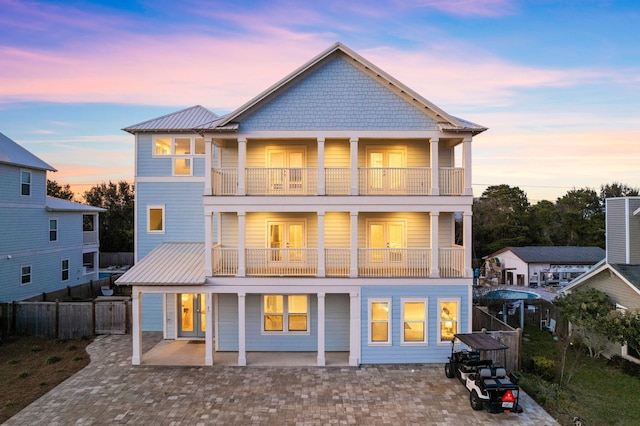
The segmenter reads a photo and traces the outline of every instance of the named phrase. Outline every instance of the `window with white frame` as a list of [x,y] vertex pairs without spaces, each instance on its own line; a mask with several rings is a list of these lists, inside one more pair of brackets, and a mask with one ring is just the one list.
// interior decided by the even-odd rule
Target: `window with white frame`
[[147,207],[147,233],[165,233],[165,209],[164,205],[151,205]]
[[61,281],[68,281],[69,279],[69,260],[64,258],[61,262]]
[[49,222],[49,241],[54,242],[52,241],[57,241],[58,226],[58,222],[57,219],[50,219]]
[[31,192],[31,172],[26,170],[21,170],[20,174],[21,190],[21,195],[26,196],[30,196]]
[[438,320],[439,324],[438,331],[438,342],[449,342],[453,340],[455,334],[459,332],[460,303],[460,299],[438,299],[438,306],[439,312]]
[[402,310],[401,315],[402,321],[401,340],[401,344],[405,345],[418,344],[426,344],[428,340],[427,337],[427,299],[402,298],[401,305]]
[[292,295],[270,294],[268,295],[263,295],[263,327],[262,329],[264,333],[309,333],[309,299],[307,295]]
[[154,138],[153,153],[153,157],[168,157],[172,158],[172,165],[173,175],[180,176],[191,176],[193,173],[193,159],[197,156],[205,155],[205,144],[203,138],[194,136],[182,136],[159,136]]
[[392,345],[391,332],[391,298],[385,298],[383,299],[369,299],[369,345]]
[[22,265],[21,268],[21,284],[23,285],[30,284],[32,280],[32,270],[31,265]]

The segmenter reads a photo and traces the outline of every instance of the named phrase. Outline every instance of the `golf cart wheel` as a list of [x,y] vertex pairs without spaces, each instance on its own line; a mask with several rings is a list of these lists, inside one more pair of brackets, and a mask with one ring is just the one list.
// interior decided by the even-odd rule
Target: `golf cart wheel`
[[453,367],[451,363],[446,363],[445,366],[445,374],[447,378],[454,378],[454,374]]
[[470,394],[470,404],[472,409],[478,411],[483,409],[484,404],[483,402],[478,395],[475,389]]

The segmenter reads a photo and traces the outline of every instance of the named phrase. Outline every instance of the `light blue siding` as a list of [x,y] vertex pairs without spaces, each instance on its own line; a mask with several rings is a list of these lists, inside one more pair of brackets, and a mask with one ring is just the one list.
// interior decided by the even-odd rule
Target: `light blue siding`
[[[46,194],[46,175],[45,171],[26,168],[4,164],[0,164],[0,197],[0,202],[5,203],[16,203],[25,204],[44,205]],[[21,182],[20,178],[21,170],[25,170],[31,172],[31,179],[30,196],[25,196],[21,195]]]
[[[468,299],[468,288],[463,286],[390,286],[378,287],[368,286],[362,288],[361,311],[361,364],[409,363],[444,363],[451,352],[451,343],[438,343],[438,298],[460,298],[460,322],[461,332],[470,332],[465,328],[469,322],[468,309],[470,301]],[[401,346],[401,299],[410,297],[423,298],[428,298],[427,317],[428,346]],[[392,346],[378,346],[370,345],[368,341],[369,298],[391,298],[392,308],[391,332]]]
[[163,298],[161,294],[142,294],[142,331],[163,331],[163,309],[162,302]]
[[438,130],[437,122],[417,107],[411,104],[359,69],[342,55],[336,55],[287,88],[283,89],[272,99],[255,111],[240,120],[241,131],[263,130]]
[[325,298],[325,347],[326,351],[349,351],[350,335],[350,296],[347,294],[327,294]]
[[218,297],[218,336],[218,351],[238,351],[238,299],[236,294],[220,294]]
[[[140,182],[137,186],[137,197],[136,201],[137,217],[137,256],[139,261],[162,242],[204,242],[204,210],[203,199],[204,183],[200,182],[169,183],[163,182],[154,183]],[[147,233],[147,208],[151,205],[164,205],[165,211],[165,232],[161,234]]]

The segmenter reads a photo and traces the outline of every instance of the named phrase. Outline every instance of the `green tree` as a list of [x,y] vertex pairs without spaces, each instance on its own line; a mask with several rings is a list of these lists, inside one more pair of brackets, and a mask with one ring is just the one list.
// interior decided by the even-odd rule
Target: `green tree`
[[528,223],[528,212],[529,204],[526,193],[517,187],[512,187],[504,184],[488,187],[479,199],[475,199],[473,208],[474,256],[480,258],[507,246],[519,246],[527,244],[529,232]]
[[600,190],[600,198],[602,206],[604,207],[606,197],[607,198],[637,196],[639,195],[639,189],[630,187],[628,185],[617,182],[614,182],[610,184],[605,184],[601,185]]
[[62,186],[55,181],[56,180],[51,180],[47,179],[47,195],[53,197],[61,199],[69,200],[70,201],[74,201],[74,193],[71,189],[69,184]]
[[105,252],[131,252],[134,248],[134,186],[125,181],[119,181],[116,185],[110,181],[108,184],[102,183],[93,187],[84,193],[84,198],[87,204],[92,206],[104,208],[106,212],[100,214],[100,225],[99,230],[101,250]]
[[558,199],[556,203],[556,208],[558,213],[559,229],[559,239],[555,245],[574,246],[599,246],[604,248],[605,242],[605,215],[598,195],[595,190],[587,188],[582,189],[575,189],[568,191],[566,195]]
[[532,245],[551,246],[556,245],[556,239],[559,232],[558,225],[558,214],[554,203],[547,200],[543,200],[529,207],[529,230],[530,232],[528,245]]

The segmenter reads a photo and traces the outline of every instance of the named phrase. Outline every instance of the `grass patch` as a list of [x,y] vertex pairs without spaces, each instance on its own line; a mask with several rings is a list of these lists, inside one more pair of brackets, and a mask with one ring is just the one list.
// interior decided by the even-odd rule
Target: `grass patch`
[[[557,367],[560,356],[560,347],[549,332],[525,326],[525,333],[527,340],[523,341],[522,352],[522,371],[520,384],[526,392],[563,425],[573,425],[573,418],[578,417],[584,420],[587,425],[625,425],[640,424],[640,405],[637,400],[640,393],[640,377],[630,375],[604,358],[592,359],[585,353],[580,357],[577,370],[568,385],[562,386],[556,382],[559,375]],[[547,368],[551,360],[556,364],[555,376],[544,380],[537,374],[536,369],[542,361]]]
[[84,367],[90,362],[86,352],[86,347],[92,339],[78,339],[69,341],[31,337],[17,337],[11,336],[4,340],[0,350],[0,401],[5,401],[0,406],[0,425],[35,400]]

